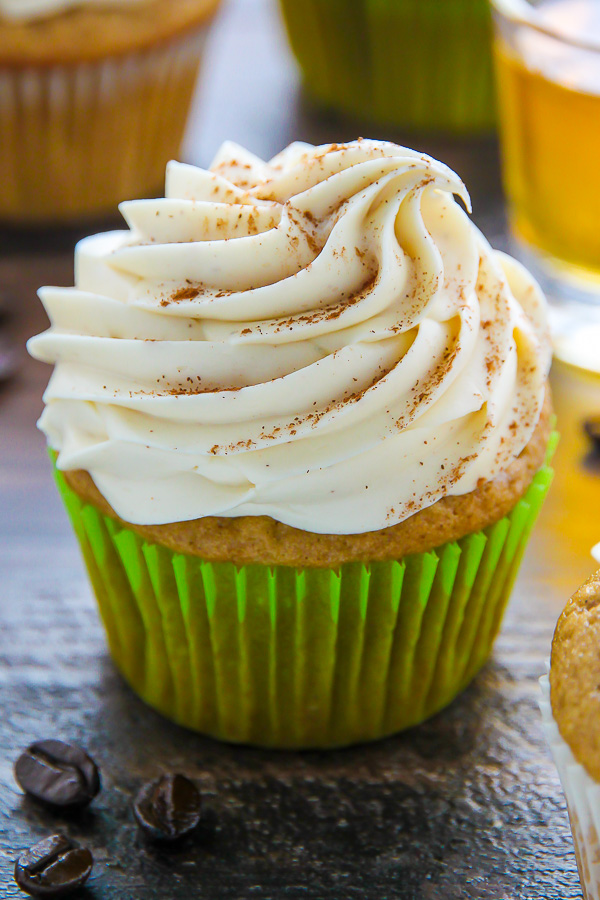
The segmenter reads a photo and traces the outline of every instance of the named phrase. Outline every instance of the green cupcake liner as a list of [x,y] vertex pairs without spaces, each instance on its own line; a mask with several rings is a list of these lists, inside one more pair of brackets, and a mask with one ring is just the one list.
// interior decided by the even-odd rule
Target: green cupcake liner
[[528,538],[553,476],[547,464],[538,472],[527,491],[508,516],[482,531],[399,561],[343,564],[338,570],[207,562],[149,542],[78,497],[55,468],[56,478],[82,550],[107,633],[111,654],[127,682],[144,701],[180,724],[223,740],[281,748],[333,747],[376,739],[416,724],[446,706],[468,683],[489,656]]
[[495,127],[495,102],[491,45],[492,25],[488,0],[302,0],[280,0],[291,44],[302,71],[307,90],[320,105],[338,110],[348,115],[384,124],[418,129],[470,133],[488,131]]

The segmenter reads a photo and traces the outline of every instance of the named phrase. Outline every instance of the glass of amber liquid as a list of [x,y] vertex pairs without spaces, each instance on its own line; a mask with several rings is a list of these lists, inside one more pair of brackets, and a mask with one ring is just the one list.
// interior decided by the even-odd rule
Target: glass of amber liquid
[[498,91],[503,174],[512,230],[526,258],[540,277],[551,299],[583,301],[589,317],[598,319],[598,363],[600,371],[600,0],[491,0],[495,22],[494,48]]

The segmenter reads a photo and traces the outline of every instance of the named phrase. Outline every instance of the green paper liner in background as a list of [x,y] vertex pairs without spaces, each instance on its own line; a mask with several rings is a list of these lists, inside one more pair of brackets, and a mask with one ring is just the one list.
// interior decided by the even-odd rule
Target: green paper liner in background
[[530,533],[551,481],[553,471],[544,465],[509,515],[490,527],[433,550],[390,562],[348,563],[333,569],[214,563],[153,544],[78,498],[55,468],[57,482],[78,537],[106,630],[111,653],[125,679],[144,701],[179,724],[223,740],[281,748],[333,747],[376,739],[415,725],[447,705],[471,680],[490,653]]
[[306,88],[318,104],[364,120],[414,129],[469,133],[491,131],[495,125],[495,103],[491,46],[492,24],[488,0],[301,0],[280,0],[292,48],[301,67]]

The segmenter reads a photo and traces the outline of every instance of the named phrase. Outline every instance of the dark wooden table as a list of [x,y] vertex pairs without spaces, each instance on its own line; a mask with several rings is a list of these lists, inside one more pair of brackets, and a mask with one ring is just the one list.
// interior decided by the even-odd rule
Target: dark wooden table
[[[588,411],[600,412],[600,382],[557,367],[552,378],[563,437],[556,458],[556,481],[529,550],[494,656],[469,690],[436,719],[401,736],[370,746],[330,753],[273,753],[225,746],[170,725],[133,697],[111,664],[76,545],[53,485],[42,437],[34,428],[49,370],[24,358],[18,377],[0,389],[0,898],[22,896],[12,882],[12,861],[20,850],[59,826],[91,846],[97,863],[87,896],[105,900],[281,900],[348,900],[352,898],[434,900],[569,900],[581,897],[564,802],[543,738],[537,706],[539,675],[543,673],[555,621],[567,597],[594,568],[589,549],[600,537],[600,470],[587,449],[580,423]],[[276,15],[268,0],[235,0],[226,7],[217,27],[186,150],[187,158],[205,165],[223,138],[235,139],[268,156],[294,138],[318,141],[355,137],[359,126],[320,118],[304,106]],[[34,739],[51,735],[82,743],[102,767],[104,790],[89,812],[64,824],[24,799],[14,784],[11,767],[20,749]],[[47,324],[34,292],[40,284],[72,284],[72,252],[77,233],[18,234],[0,231],[0,283],[14,311],[14,337],[20,343]],[[207,812],[204,840],[167,855],[140,844],[128,807],[138,782],[165,769],[181,769],[197,779],[205,792]],[[400,139],[440,156],[459,171],[472,191],[476,220],[496,246],[507,242],[494,141],[454,142],[390,134],[361,126],[362,134]]]

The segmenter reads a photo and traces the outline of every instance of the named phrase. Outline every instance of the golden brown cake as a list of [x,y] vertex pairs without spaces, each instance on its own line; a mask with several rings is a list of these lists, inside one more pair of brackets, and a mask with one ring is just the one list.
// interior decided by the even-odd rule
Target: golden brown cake
[[187,33],[192,29],[207,23],[218,7],[220,0],[148,0],[121,6],[110,5],[76,6],[58,14],[26,21],[0,19],[0,65],[17,67],[66,65],[99,60],[109,57],[146,50]]
[[600,588],[600,569],[573,594],[559,619],[553,639],[550,672],[540,680],[543,696],[540,703],[545,731],[566,798],[581,884],[585,900],[600,900]]
[[[466,495],[455,497],[445,497],[400,523],[378,531],[347,535],[316,534],[294,528],[265,516],[226,518],[209,516],[187,522],[142,526],[124,523],[148,541],[156,542],[178,553],[189,553],[211,561],[231,561],[238,565],[250,564],[327,567],[335,567],[348,562],[381,561],[398,559],[428,550],[485,528],[505,516],[523,495],[543,463],[551,429],[551,402],[548,390],[543,412],[532,438],[508,469]],[[83,471],[68,471],[63,474],[67,484],[83,499],[114,519],[120,519],[98,490],[89,474]]]
[[600,569],[579,588],[569,601],[558,621],[553,640],[550,676],[552,710],[562,736],[571,749],[576,759],[581,763],[592,778],[600,783]]

